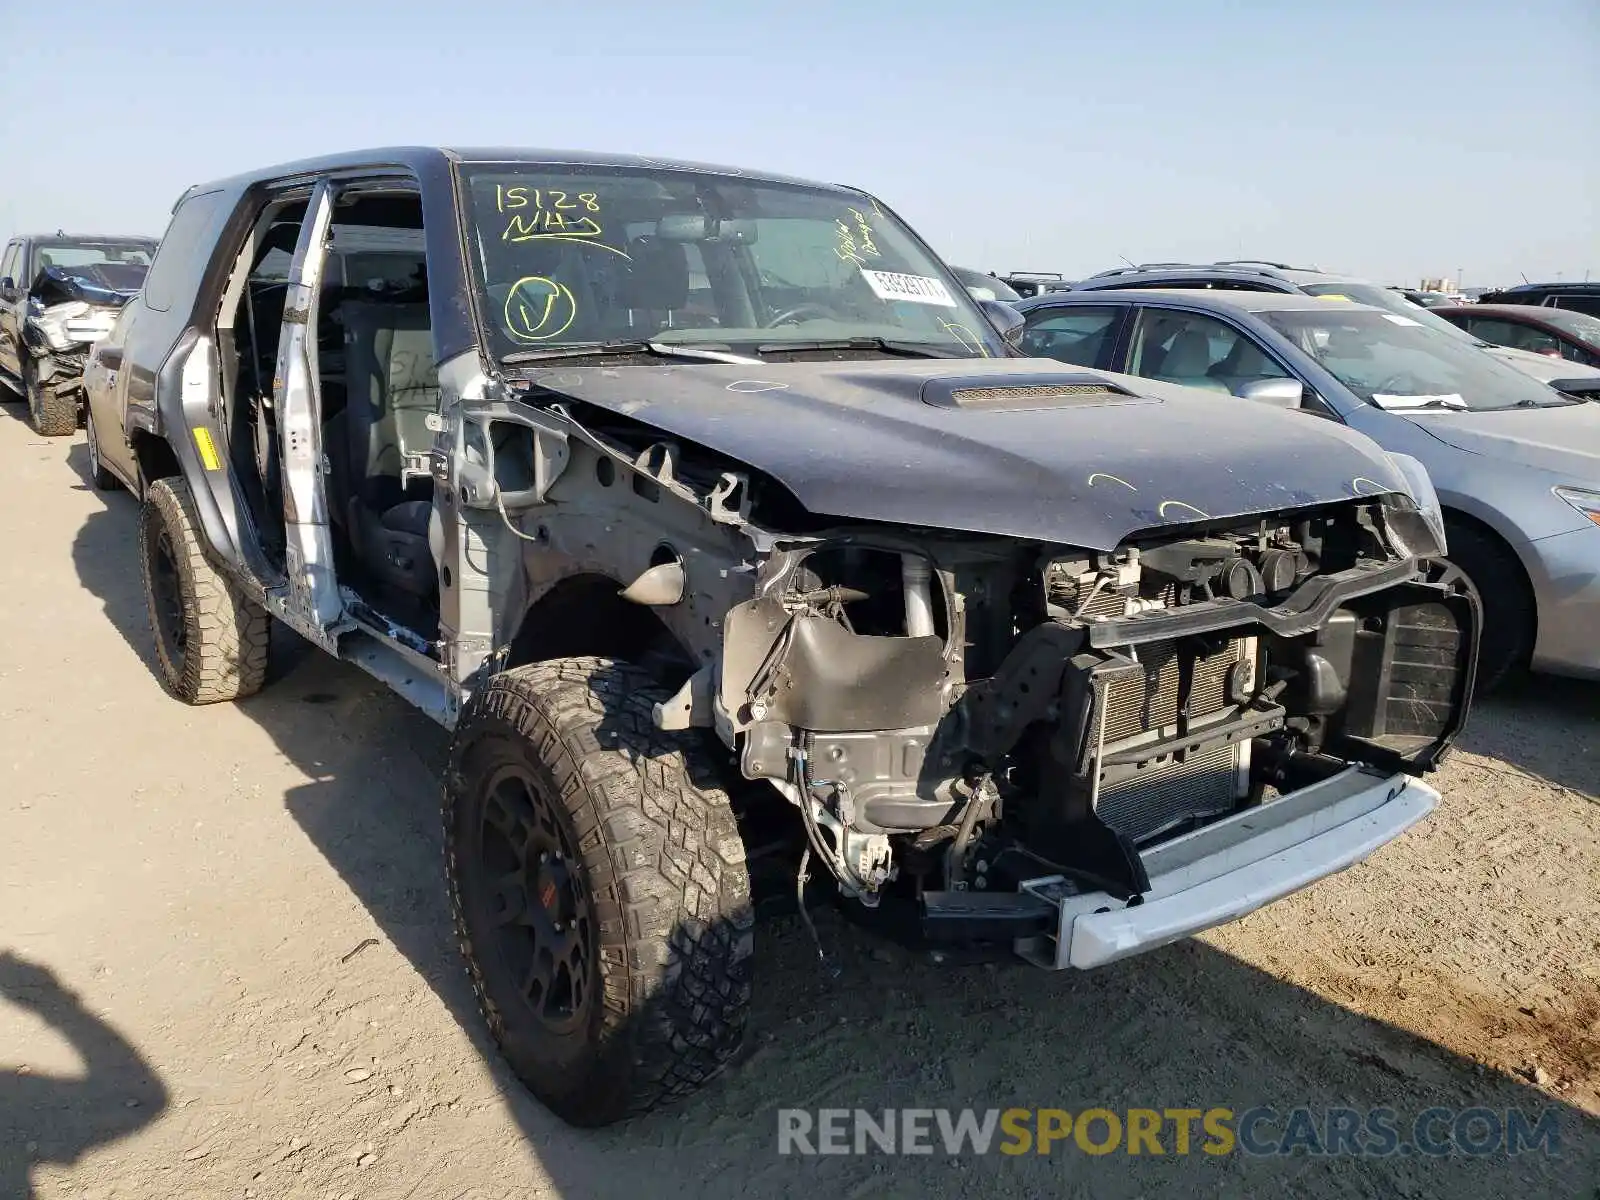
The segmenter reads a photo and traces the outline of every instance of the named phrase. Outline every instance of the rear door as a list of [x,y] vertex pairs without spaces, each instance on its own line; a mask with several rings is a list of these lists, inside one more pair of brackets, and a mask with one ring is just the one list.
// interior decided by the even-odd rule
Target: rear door
[[126,390],[126,376],[122,368],[125,350],[140,307],[137,298],[122,309],[111,333],[92,347],[84,374],[85,400],[95,429],[97,452],[115,474],[137,486],[137,467],[125,432],[121,399]]
[[321,434],[318,422],[318,349],[314,322],[329,246],[333,212],[333,185],[326,177],[318,183],[310,199],[290,266],[273,386],[282,487],[291,622],[304,634],[322,637],[344,610],[337,584],[322,465]]

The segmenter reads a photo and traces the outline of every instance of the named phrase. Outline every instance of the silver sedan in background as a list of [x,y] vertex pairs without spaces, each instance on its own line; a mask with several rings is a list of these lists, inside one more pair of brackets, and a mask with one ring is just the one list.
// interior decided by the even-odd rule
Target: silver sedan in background
[[1565,395],[1475,347],[1471,341],[1430,327],[1425,310],[1390,311],[1346,299],[1259,291],[1137,289],[1054,292],[1024,301],[1023,351],[1088,367],[1154,378],[1303,410],[1362,431],[1388,450],[1413,456],[1427,466],[1445,511],[1450,558],[1475,581],[1486,610],[1478,681],[1489,687],[1518,667],[1600,678],[1600,407]]

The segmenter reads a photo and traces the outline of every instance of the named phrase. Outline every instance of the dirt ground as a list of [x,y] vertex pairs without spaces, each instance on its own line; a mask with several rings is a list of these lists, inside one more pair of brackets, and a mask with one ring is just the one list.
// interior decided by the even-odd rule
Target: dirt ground
[[[314,655],[287,655],[279,681],[241,705],[190,710],[166,696],[154,678],[135,556],[135,501],[88,488],[83,438],[41,440],[10,405],[0,415],[0,1125],[0,1196],[64,1197],[465,1198],[833,1195],[839,1197],[1582,1197],[1600,1190],[1600,686],[1541,681],[1480,707],[1462,749],[1437,779],[1446,800],[1431,820],[1363,865],[1225,930],[1090,975],[940,965],[881,946],[827,914],[818,923],[843,972],[826,979],[793,920],[760,928],[750,1058],[692,1101],[598,1134],[567,1129],[520,1091],[486,1044],[450,934],[441,880],[436,779],[446,735],[357,671]],[[1252,1107],[1433,1107],[1556,1110],[1561,1153],[1473,1159],[1155,1156],[779,1157],[779,1107]]]

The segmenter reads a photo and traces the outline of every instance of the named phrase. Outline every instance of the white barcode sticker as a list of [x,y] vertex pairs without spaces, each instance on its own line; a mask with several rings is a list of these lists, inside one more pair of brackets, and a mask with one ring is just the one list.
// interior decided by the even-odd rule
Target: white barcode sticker
[[872,290],[880,299],[887,301],[903,301],[937,305],[947,307],[957,307],[957,303],[941,280],[931,277],[871,270],[862,268],[861,273]]

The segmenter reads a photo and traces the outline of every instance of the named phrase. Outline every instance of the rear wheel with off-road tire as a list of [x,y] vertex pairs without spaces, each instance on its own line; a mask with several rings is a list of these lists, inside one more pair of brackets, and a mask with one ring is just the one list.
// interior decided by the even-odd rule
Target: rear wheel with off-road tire
[[180,477],[158,479],[149,486],[140,520],[140,555],[146,595],[162,680],[178,699],[197,705],[244,698],[262,688],[268,663],[271,615],[247,596],[206,557],[188,486]]
[[1467,576],[1478,593],[1482,611],[1482,625],[1476,686],[1477,695],[1486,694],[1528,668],[1535,640],[1537,614],[1535,598],[1525,570],[1513,551],[1496,537],[1466,522],[1447,520],[1447,559]]
[[49,437],[70,436],[78,428],[78,403],[74,393],[64,398],[38,380],[36,363],[25,357],[22,372],[22,377],[32,425],[39,435]]
[[605,1125],[693,1091],[729,1063],[740,1045],[750,996],[753,918],[743,844],[728,797],[717,782],[717,762],[697,736],[663,733],[652,722],[652,703],[663,696],[650,675],[632,665],[599,658],[569,658],[512,669],[490,678],[465,709],[457,727],[445,784],[443,812],[447,873],[457,933],[477,997],[492,1034],[515,1073],[553,1112],[576,1126]]

